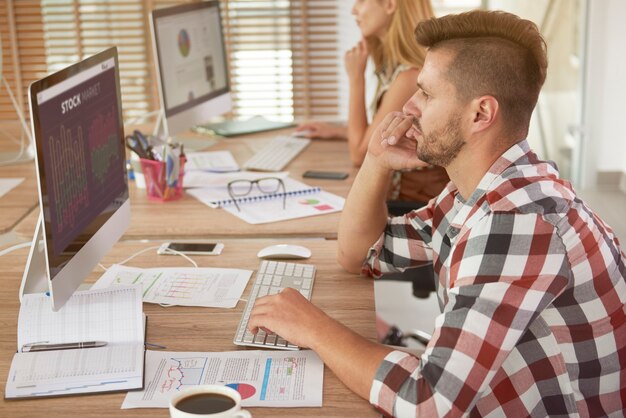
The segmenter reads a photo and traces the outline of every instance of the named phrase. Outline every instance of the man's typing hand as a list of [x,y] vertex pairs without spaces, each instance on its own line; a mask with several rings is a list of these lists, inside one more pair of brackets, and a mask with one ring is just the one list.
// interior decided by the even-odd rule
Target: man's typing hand
[[302,347],[315,348],[311,345],[319,340],[319,331],[324,329],[324,324],[332,320],[322,311],[310,302],[295,289],[287,288],[277,295],[261,297],[256,300],[248,322],[248,329],[254,334],[260,329],[275,333],[292,343]]
[[425,167],[429,165],[418,158],[416,154],[416,140],[405,135],[411,129],[417,129],[412,125],[413,119],[405,115],[401,112],[390,112],[383,120],[374,132],[369,142],[368,153],[373,156],[378,164],[384,168],[394,170],[413,169],[419,167]]

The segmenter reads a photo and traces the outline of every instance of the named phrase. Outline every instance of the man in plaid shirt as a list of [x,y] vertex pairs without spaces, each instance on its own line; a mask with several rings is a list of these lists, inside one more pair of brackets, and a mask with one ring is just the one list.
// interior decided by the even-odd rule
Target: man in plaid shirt
[[[252,329],[266,327],[294,343],[314,349],[343,382],[386,414],[397,416],[623,416],[626,405],[626,259],[612,230],[580,200],[551,164],[538,159],[524,139],[527,135],[530,118],[547,71],[546,45],[534,24],[507,13],[476,11],[424,21],[415,30],[418,42],[430,49],[417,82],[419,90],[405,106],[403,112],[388,115],[371,139],[368,153],[347,200],[339,230],[339,262],[350,271],[376,276],[426,264],[433,266],[442,314],[436,319],[435,335],[420,358],[367,341],[327,316],[293,290],[258,300],[250,321]],[[388,219],[385,204],[386,189],[392,170],[416,167],[428,163],[445,167],[451,180],[446,189],[426,207],[402,217]]]

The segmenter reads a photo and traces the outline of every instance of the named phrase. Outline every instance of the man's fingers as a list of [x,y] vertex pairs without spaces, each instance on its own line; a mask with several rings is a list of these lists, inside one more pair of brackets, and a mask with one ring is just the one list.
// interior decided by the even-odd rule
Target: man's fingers
[[402,138],[411,127],[411,119],[404,117],[400,118],[396,118],[382,131],[381,135],[381,139],[391,145],[396,144],[400,138]]
[[397,118],[402,116],[402,112],[391,112],[385,116],[379,126],[381,138],[385,136],[385,132],[388,128]]

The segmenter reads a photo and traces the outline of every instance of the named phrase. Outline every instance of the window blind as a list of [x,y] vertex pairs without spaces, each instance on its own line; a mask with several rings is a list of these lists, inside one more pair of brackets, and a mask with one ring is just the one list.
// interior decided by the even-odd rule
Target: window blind
[[248,0],[221,0],[227,49],[230,59],[230,75],[235,103],[235,114],[243,117],[260,114],[285,120],[336,116],[339,110],[338,43],[338,19],[337,0],[278,0],[270,1]]
[[[233,115],[240,119],[260,114],[273,119],[286,120],[335,116],[338,111],[338,81],[337,0],[220,0],[234,104]],[[138,117],[158,109],[159,103],[148,16],[150,10],[190,1],[178,0],[0,0],[0,4],[8,13],[0,13],[3,45],[14,42],[15,48],[2,48],[7,79],[24,99],[28,84],[35,80],[113,45],[118,46],[124,115],[126,119]],[[0,119],[15,119],[8,100],[3,93],[0,103]],[[17,52],[19,60],[12,58]],[[27,99],[23,104],[26,111]]]
[[[2,78],[6,80],[24,115],[28,118],[28,105],[27,90],[30,83],[44,76],[47,72],[43,39],[43,28],[40,11],[40,0],[0,0],[0,34],[2,42]],[[17,121],[17,115],[3,81],[0,87],[0,121]]]

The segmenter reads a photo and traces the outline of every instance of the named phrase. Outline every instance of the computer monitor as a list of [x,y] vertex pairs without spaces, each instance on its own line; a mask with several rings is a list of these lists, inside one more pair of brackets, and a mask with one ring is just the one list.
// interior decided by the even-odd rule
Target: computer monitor
[[19,294],[49,291],[54,311],[59,309],[92,271],[102,257],[124,233],[130,223],[130,207],[125,160],[124,137],[117,49],[111,48],[31,84],[29,90],[32,131],[36,149],[36,164],[40,205],[40,213]]
[[211,118],[227,113],[232,109],[225,48],[218,0],[178,5],[152,11],[150,21],[159,85],[164,135],[174,135],[195,125],[206,123]]

